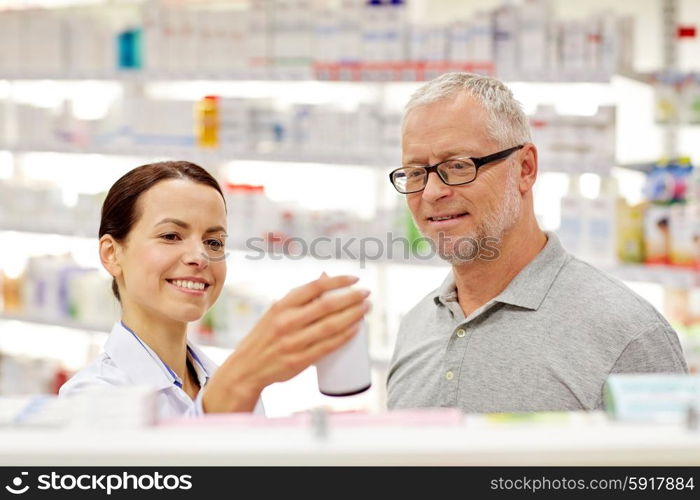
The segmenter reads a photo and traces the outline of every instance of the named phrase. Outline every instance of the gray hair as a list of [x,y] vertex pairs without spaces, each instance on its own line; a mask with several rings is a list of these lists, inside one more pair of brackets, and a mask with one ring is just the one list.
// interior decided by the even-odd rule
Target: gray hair
[[402,131],[405,124],[406,118],[411,110],[417,107],[456,97],[464,91],[474,96],[483,105],[488,117],[487,130],[491,138],[504,147],[508,147],[531,142],[531,133],[528,119],[522,109],[521,105],[514,97],[511,90],[502,82],[492,77],[464,72],[450,72],[442,75],[426,83],[413,93],[405,108],[402,124]]

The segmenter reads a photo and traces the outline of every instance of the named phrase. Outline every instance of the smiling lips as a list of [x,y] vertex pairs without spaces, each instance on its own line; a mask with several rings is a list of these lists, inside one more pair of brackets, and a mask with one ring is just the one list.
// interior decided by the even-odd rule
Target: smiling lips
[[174,286],[181,291],[189,293],[202,294],[210,285],[207,281],[200,278],[182,278],[178,279],[166,279],[167,282]]
[[441,222],[448,221],[460,218],[464,216],[468,215],[468,212],[463,212],[465,213],[461,213],[450,215],[449,214],[443,215],[438,215],[427,217],[428,222]]

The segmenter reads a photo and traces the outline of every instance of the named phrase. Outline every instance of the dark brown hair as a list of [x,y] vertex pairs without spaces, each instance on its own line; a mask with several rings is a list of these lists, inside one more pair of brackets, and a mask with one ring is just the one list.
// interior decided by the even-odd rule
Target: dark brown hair
[[[207,185],[217,190],[225,200],[223,193],[219,184],[205,169],[193,163],[185,161],[165,161],[140,166],[133,169],[116,181],[109,191],[102,206],[101,221],[99,231],[99,238],[106,234],[110,235],[119,242],[123,242],[141,215],[137,209],[137,202],[142,195],[156,184],[164,180],[175,179],[187,179],[193,182]],[[112,289],[115,297],[120,300],[119,292],[116,279],[112,280]]]

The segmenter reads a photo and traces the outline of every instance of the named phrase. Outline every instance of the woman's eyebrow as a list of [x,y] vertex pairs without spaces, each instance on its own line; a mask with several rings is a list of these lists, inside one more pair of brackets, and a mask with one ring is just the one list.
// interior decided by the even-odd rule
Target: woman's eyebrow
[[[154,225],[157,226],[163,224],[171,223],[176,225],[184,229],[189,229],[191,225],[181,220],[173,218],[165,218]],[[204,232],[208,233],[220,231],[221,232],[225,232],[225,227],[218,225],[220,226],[214,226],[209,228]]]

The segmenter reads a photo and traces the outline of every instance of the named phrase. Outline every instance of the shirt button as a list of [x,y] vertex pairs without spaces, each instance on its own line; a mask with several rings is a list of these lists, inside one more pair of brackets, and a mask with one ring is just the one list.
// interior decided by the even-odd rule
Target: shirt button
[[448,380],[452,380],[454,377],[454,373],[451,371],[447,371],[445,375],[445,378]]
[[456,333],[457,337],[462,338],[466,335],[466,331],[462,328],[461,328],[456,331]]

